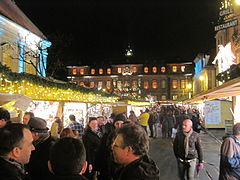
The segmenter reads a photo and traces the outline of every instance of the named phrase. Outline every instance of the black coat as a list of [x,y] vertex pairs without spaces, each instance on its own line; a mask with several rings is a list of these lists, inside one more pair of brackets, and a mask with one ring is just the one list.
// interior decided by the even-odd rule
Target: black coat
[[12,164],[9,162],[0,157],[0,179],[5,180],[30,180],[30,178],[25,175],[23,167],[22,168],[20,164],[19,163],[18,168],[16,165]]
[[33,151],[32,151],[29,163],[26,166],[26,168],[29,174],[33,180],[41,180],[46,179],[52,175],[48,169],[48,165],[49,155],[50,148],[55,141],[56,140],[51,137],[51,136],[47,138],[47,139],[40,143],[35,146],[35,150]]
[[83,177],[85,176],[79,175],[74,175],[62,176],[54,175],[48,180],[87,180],[87,178]]
[[120,173],[118,180],[159,180],[160,176],[160,173],[158,168],[154,161],[151,159],[146,155],[134,161],[123,168]]
[[95,165],[94,167],[95,163],[95,160],[98,149],[100,145],[101,140],[99,136],[89,128],[85,131],[85,132],[82,138],[86,151],[86,159],[88,163],[88,164],[92,164],[94,169]]

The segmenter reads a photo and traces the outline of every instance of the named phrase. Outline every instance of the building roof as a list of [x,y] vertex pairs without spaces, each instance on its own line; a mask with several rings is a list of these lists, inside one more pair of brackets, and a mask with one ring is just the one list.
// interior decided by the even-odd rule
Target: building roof
[[45,35],[34,25],[31,21],[19,8],[15,3],[13,0],[0,0],[0,14],[6,17],[14,22],[19,25],[30,31],[40,37],[44,39],[47,39]]

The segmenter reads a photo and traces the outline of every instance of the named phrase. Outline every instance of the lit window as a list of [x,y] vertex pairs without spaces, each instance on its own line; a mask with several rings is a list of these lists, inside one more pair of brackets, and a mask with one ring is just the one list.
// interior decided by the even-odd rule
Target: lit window
[[102,83],[103,85],[102,81],[99,81],[98,84],[98,89],[102,89]]
[[99,70],[99,74],[103,74],[103,69],[101,67]]
[[181,89],[185,89],[186,87],[186,82],[187,84],[186,80],[182,80],[180,81],[181,85]]
[[111,74],[111,68],[107,68],[107,74]]
[[137,88],[137,81],[135,79],[132,83],[132,88],[135,89]]
[[174,89],[178,88],[178,81],[176,80],[172,80],[172,88]]
[[187,68],[185,66],[181,66],[181,72],[185,72],[185,68]]
[[177,100],[177,95],[173,95],[172,98],[172,100]]
[[90,82],[90,88],[94,88],[95,85],[94,82]]
[[84,86],[84,82],[81,81],[79,85],[82,86]]
[[144,73],[148,73],[149,71],[148,67],[144,67]]
[[144,81],[144,89],[148,89],[149,87],[149,82],[148,81]]
[[118,73],[121,74],[122,73],[122,69],[120,68],[118,68]]
[[95,69],[91,69],[91,73],[92,75],[95,74]]
[[157,80],[153,80],[152,83],[152,88],[155,89],[158,87]]
[[162,80],[161,83],[161,88],[166,88],[166,80]]
[[122,82],[121,81],[117,81],[117,88],[121,90],[122,88]]
[[106,89],[111,89],[111,81],[107,81],[106,84]]
[[136,73],[137,71],[137,67],[135,66],[133,67],[132,68],[132,73]]
[[155,65],[152,69],[153,74],[154,73],[157,73],[157,67]]
[[75,75],[77,74],[77,69],[75,68],[72,69],[72,74]]
[[80,68],[80,74],[83,75],[84,75],[84,68]]
[[165,73],[166,71],[166,67],[162,66],[164,67],[161,67],[161,72]]
[[167,100],[166,95],[162,95],[161,98],[161,100],[166,100],[166,98]]
[[177,66],[172,66],[172,72],[177,72]]

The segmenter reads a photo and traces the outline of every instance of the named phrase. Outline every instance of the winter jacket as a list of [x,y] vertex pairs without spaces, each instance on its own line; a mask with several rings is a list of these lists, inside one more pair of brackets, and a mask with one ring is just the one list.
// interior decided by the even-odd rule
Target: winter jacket
[[123,168],[120,173],[118,180],[159,180],[160,174],[158,167],[152,159],[146,155],[145,155],[140,158],[132,162]]
[[86,180],[88,179],[81,175],[73,175],[63,176],[53,175],[55,176],[51,176],[53,177],[48,180]]
[[203,160],[203,156],[202,149],[200,141],[200,138],[198,133],[193,131],[189,138],[189,142],[188,153],[187,157],[185,157],[185,153],[184,142],[185,136],[183,133],[183,131],[179,131],[176,135],[176,136],[174,140],[173,147],[174,153],[176,158],[180,158],[183,160],[188,160],[198,158],[201,163]]
[[228,179],[235,180],[239,180],[240,178],[240,139],[239,139],[234,136],[229,136],[225,137],[223,142],[221,146],[221,150],[220,167],[220,171],[219,180],[230,180]]
[[30,180],[30,178],[26,177],[24,169],[22,165],[17,162],[13,160],[6,160],[1,157],[0,158],[0,179],[7,180]]
[[26,166],[26,168],[29,174],[33,180],[41,180],[46,179],[52,175],[48,169],[49,152],[52,145],[56,140],[50,136],[48,138],[36,144],[36,142],[34,142],[35,144],[35,149],[31,154],[29,163]]
[[140,121],[140,125],[143,126],[148,126],[148,121],[150,116],[149,113],[146,112],[142,114],[138,117]]

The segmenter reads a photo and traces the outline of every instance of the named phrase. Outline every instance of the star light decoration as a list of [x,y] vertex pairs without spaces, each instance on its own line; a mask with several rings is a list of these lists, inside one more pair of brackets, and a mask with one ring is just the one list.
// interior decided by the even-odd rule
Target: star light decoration
[[100,94],[96,94],[92,92],[86,93],[70,89],[63,89],[55,87],[50,87],[42,85],[35,84],[30,82],[27,80],[16,81],[12,81],[8,80],[4,74],[0,73],[0,92],[2,92],[12,94],[22,94],[27,96],[33,99],[33,100],[54,101],[75,102],[81,102],[102,103],[115,103],[118,99],[118,97],[112,96],[107,97]]

